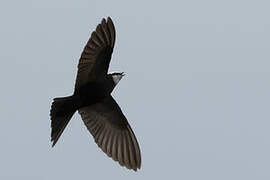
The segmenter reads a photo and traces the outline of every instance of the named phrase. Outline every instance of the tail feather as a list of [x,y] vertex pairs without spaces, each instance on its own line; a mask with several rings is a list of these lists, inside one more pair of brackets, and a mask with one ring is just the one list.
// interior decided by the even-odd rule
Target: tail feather
[[56,98],[54,99],[52,104],[50,112],[51,120],[51,141],[53,142],[52,147],[55,145],[60,137],[71,118],[77,109],[76,108],[76,104],[73,96],[68,96],[70,97]]

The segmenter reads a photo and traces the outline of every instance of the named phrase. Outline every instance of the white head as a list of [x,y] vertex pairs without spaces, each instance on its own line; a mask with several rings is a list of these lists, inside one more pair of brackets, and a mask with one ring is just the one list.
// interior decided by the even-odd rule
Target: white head
[[123,72],[121,73],[112,73],[111,75],[113,80],[114,82],[116,86],[125,74]]

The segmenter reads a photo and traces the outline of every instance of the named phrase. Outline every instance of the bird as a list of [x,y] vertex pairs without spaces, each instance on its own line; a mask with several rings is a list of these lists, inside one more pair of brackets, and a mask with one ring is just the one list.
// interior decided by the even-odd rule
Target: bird
[[118,72],[108,73],[108,70],[114,48],[116,37],[115,27],[111,18],[107,16],[107,19],[103,18],[91,35],[81,54],[77,68],[77,74],[75,84],[74,92],[71,96],[54,98],[50,109],[51,129],[51,137],[52,147],[54,147],[75,112],[78,111],[84,123],[88,130],[92,135],[96,144],[105,153],[115,161],[117,161],[120,165],[132,170],[136,171],[141,168],[141,153],[139,145],[135,135],[120,107],[111,95],[112,92],[123,76],[125,76],[124,72]]

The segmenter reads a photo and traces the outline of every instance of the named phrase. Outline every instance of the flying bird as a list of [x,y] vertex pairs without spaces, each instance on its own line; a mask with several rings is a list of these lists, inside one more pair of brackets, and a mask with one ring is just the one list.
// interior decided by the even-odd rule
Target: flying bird
[[92,33],[90,38],[84,48],[79,61],[74,93],[70,96],[57,98],[53,99],[50,112],[51,122],[51,135],[52,147],[56,144],[64,130],[74,113],[78,110],[84,123],[98,145],[102,150],[105,153],[114,160],[119,162],[119,164],[135,171],[141,167],[141,155],[139,145],[134,133],[127,120],[117,103],[111,95],[113,90],[125,74],[122,72],[108,73],[108,69],[115,43],[116,36],[114,24],[109,16],[106,21],[103,17],[101,22]]

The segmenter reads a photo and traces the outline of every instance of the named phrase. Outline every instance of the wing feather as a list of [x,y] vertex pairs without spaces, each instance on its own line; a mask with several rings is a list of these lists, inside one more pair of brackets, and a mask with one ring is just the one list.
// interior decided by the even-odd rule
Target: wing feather
[[126,165],[128,169],[132,169],[131,168],[129,157],[129,149],[127,139],[127,135],[129,135],[125,133],[127,132],[123,132],[124,136],[123,137],[123,147],[124,151],[123,149],[124,153],[124,162]]
[[110,38],[111,42],[110,40],[111,43],[110,45],[112,46],[110,47],[113,47],[115,42],[115,28],[113,23],[110,17],[108,17],[107,24],[108,22],[108,26],[110,33],[111,40]]
[[118,161],[117,154],[117,149],[118,143],[117,145],[118,141],[117,142],[118,138],[118,135],[119,137],[118,132],[115,132],[115,134],[112,147],[112,158],[116,161]]

